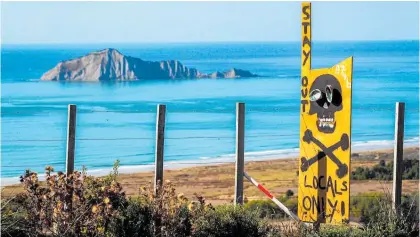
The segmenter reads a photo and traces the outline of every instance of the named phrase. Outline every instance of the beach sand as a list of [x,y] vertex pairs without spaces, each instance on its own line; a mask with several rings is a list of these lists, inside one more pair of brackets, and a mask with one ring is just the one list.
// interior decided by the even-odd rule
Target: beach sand
[[[164,180],[170,180],[175,186],[178,192],[182,192],[186,197],[191,198],[196,193],[205,197],[207,201],[215,204],[232,202],[234,194],[234,188],[235,176],[234,163],[226,164],[202,166],[178,169],[166,169],[164,172]],[[267,188],[274,196],[279,197],[285,194],[288,189],[292,190],[296,196],[298,187],[298,158],[290,158],[288,159],[280,159],[261,161],[246,162],[245,167],[245,171],[256,180]],[[127,195],[132,196],[138,194],[139,187],[150,186],[153,180],[154,172],[140,172],[131,174],[120,174],[118,180],[122,185]],[[393,157],[393,150],[378,150],[368,152],[352,153],[352,158],[351,169],[353,170],[359,167],[372,167],[381,160],[391,161]],[[369,192],[377,192],[390,194],[392,189],[392,181],[364,180],[351,180],[350,189],[352,195]],[[261,199],[266,199],[265,195],[249,182],[245,178],[244,191],[244,195],[248,200]],[[403,193],[411,193],[419,191],[419,180],[403,180]],[[404,148],[404,159],[419,159],[419,147]],[[9,196],[22,190],[21,185],[12,185],[4,188],[2,192],[3,197]]]

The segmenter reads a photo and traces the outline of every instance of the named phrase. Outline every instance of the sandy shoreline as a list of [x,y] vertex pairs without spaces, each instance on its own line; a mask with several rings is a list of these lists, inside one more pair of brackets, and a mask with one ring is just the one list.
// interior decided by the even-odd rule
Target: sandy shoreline
[[[235,154],[228,154],[206,159],[187,160],[167,161],[164,162],[164,170],[175,170],[205,166],[222,165],[227,165],[235,163]],[[271,161],[280,160],[289,160],[294,159],[299,156],[299,148],[291,148],[289,149],[275,150],[251,152],[245,152],[245,162]],[[386,153],[392,152],[393,141],[372,141],[368,142],[358,143],[356,145],[352,145],[352,158],[356,158],[358,154],[363,154],[371,152],[379,152],[386,151]],[[119,167],[119,174],[133,174],[137,173],[150,172],[154,171],[154,164],[147,164],[143,165],[123,165]],[[109,174],[112,170],[111,164],[109,167],[100,169],[88,170],[88,174],[94,176],[103,176]],[[19,177],[4,177],[6,178],[1,178],[0,185],[2,187],[19,184]],[[410,139],[405,141],[404,148],[406,149],[420,146],[417,139]],[[42,182],[44,179],[44,175],[43,172],[39,174],[39,178]]]
[[[234,193],[234,162],[226,164],[204,164],[199,166],[178,168],[172,166],[169,170],[166,166],[164,173],[164,179],[169,180],[174,184],[178,192],[182,192],[188,197],[193,197],[195,192],[202,195],[208,200],[213,203],[223,203],[232,201]],[[259,161],[248,161],[245,165],[245,170],[255,179],[261,183],[271,191],[275,196],[280,196],[290,189],[296,194],[298,185],[298,158],[281,158]],[[370,167],[376,164],[381,160],[391,161],[393,157],[393,149],[359,152],[352,152],[352,163],[351,165],[352,171],[358,167]],[[140,187],[151,185],[154,174],[152,171],[146,171],[119,175],[119,181],[122,185],[128,196],[136,195]],[[359,181],[351,180],[351,195],[357,195],[358,193],[373,192],[389,193],[392,188],[392,181],[362,180]],[[248,182],[245,180],[244,194],[249,200],[256,199],[263,199],[266,197],[262,193]],[[419,180],[403,180],[403,193],[409,193],[419,191]],[[410,147],[404,149],[404,159],[419,159],[419,147]],[[3,190],[2,195],[8,196],[9,193],[15,193],[21,189],[20,185],[9,185]]]

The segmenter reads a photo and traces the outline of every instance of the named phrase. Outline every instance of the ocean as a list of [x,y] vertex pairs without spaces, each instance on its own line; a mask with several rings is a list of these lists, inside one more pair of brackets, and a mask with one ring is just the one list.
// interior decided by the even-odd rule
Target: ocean
[[[84,165],[91,174],[104,174],[110,170],[115,160],[120,160],[121,172],[129,172],[152,169],[154,160],[156,110],[157,104],[166,104],[167,110],[164,155],[167,168],[222,162],[234,162],[235,144],[235,110],[237,101],[246,103],[245,160],[259,160],[294,156],[298,154],[300,89],[300,42],[288,43],[208,43],[76,45],[2,45],[1,58],[1,173],[2,183],[18,183],[17,177],[27,169],[43,173],[45,165],[52,165],[56,170],[64,170],[66,149],[67,104],[77,104],[77,121],[75,165],[78,170]],[[353,90],[352,147],[354,151],[387,148],[393,148],[395,102],[406,102],[405,137],[407,147],[419,144],[419,41],[367,42],[313,42],[312,68],[329,68],[350,56],[354,56]],[[149,60],[179,60],[185,65],[206,73],[227,70],[233,67],[247,70],[265,77],[248,79],[153,80],[145,81],[105,83],[55,82],[38,81],[41,75],[61,61],[82,56],[90,52],[110,47],[116,48],[123,54]]]

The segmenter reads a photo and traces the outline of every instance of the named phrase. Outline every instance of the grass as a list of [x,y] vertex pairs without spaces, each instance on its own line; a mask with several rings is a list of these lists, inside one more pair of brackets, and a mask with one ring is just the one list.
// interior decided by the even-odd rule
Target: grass
[[[234,164],[215,165],[187,168],[176,170],[165,170],[164,174],[164,178],[172,181],[179,191],[184,193],[188,198],[192,198],[195,192],[198,192],[207,198],[208,201],[214,204],[227,203],[232,202],[234,195],[234,184],[235,180],[234,173]],[[247,162],[245,166],[246,172],[268,189],[272,193],[277,197],[282,197],[290,188],[296,195],[298,184],[298,177],[296,172],[298,169],[298,159],[288,159],[286,160],[275,160],[252,162]],[[134,196],[138,194],[138,189],[142,186],[147,186],[153,179],[153,172],[144,172],[133,174],[119,174],[119,180],[128,196]],[[392,181],[364,180],[351,180],[351,197],[360,193],[379,192],[384,192],[392,189]],[[354,170],[359,167],[372,167],[377,164],[379,158],[391,159],[392,150],[387,151],[359,153],[356,158],[353,156],[351,167]],[[244,196],[250,200],[266,199],[265,195],[256,188],[245,179],[244,190]],[[419,180],[403,180],[403,193],[413,193],[419,190]],[[5,188],[2,194],[6,196],[21,191],[21,187],[17,186],[11,186]],[[405,149],[405,154],[409,154],[415,152],[418,154],[418,149]]]
[[[383,195],[388,191],[358,195],[352,198],[351,210],[360,214],[358,226],[342,226],[322,224],[319,232],[314,232],[296,222],[292,222],[273,202],[267,199],[248,201],[243,206],[223,205],[208,205],[197,186],[190,190],[199,192],[194,201],[190,201],[184,194],[175,191],[174,182],[165,181],[163,189],[159,189],[157,196],[152,188],[143,187],[139,189],[137,198],[127,198],[119,182],[118,161],[114,166],[114,172],[107,176],[99,178],[86,176],[84,172],[75,172],[67,178],[65,174],[51,175],[52,168],[46,169],[48,183],[40,186],[36,174],[28,171],[23,179],[26,191],[10,201],[6,199],[2,199],[2,230],[6,229],[9,236],[122,236],[221,236],[291,236],[295,237],[312,236],[338,236],[370,236],[374,237],[390,236],[418,236],[418,192],[410,196],[403,197],[400,215],[392,211],[392,201]],[[287,196],[282,195],[279,199],[295,212],[297,207],[296,196],[290,192]],[[193,180],[206,180],[209,176],[202,176],[202,173],[184,173],[183,178],[190,179],[190,175],[200,175]],[[274,176],[261,176],[262,182],[284,182]],[[217,172],[221,172],[230,167],[218,166]],[[285,170],[287,164],[291,166],[292,162],[286,161],[281,170]],[[210,191],[220,192],[224,187],[218,187]],[[267,167],[277,169],[273,161]],[[171,175],[177,175],[172,170]],[[215,168],[208,172],[215,172]]]

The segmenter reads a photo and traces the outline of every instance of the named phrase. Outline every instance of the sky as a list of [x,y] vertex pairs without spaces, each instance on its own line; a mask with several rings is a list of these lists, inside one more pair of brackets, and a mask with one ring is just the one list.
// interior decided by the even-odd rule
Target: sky
[[[301,2],[1,2],[1,39],[3,44],[65,44],[176,42],[194,42],[301,41]],[[402,40],[419,40],[419,2],[312,2],[312,40],[317,41]]]

